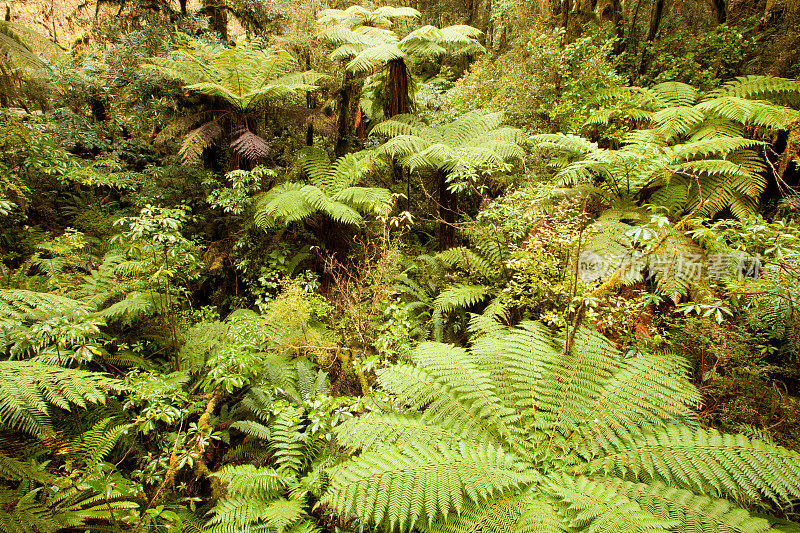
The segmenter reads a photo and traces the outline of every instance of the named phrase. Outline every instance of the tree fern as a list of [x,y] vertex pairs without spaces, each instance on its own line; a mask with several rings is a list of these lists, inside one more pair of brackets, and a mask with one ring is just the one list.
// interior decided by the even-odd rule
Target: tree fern
[[146,67],[181,82],[186,90],[221,99],[228,105],[228,109],[202,113],[179,120],[167,128],[171,134],[187,131],[179,152],[184,162],[197,162],[206,149],[227,133],[232,138],[229,145],[233,154],[251,161],[263,160],[269,153],[269,143],[250,129],[253,112],[267,102],[293,97],[317,89],[316,83],[324,76],[313,72],[294,73],[297,65],[293,57],[284,50],[269,50],[261,48],[258,43],[244,40],[229,48],[205,44],[198,40],[186,38],[181,47],[168,58],[152,58]]
[[423,343],[415,353],[413,366],[400,365],[379,371],[379,384],[407,405],[408,414],[373,414],[344,423],[337,431],[340,441],[352,449],[352,457],[329,471],[330,485],[322,501],[339,511],[357,514],[362,520],[394,529],[446,532],[467,531],[725,531],[770,531],[769,519],[753,517],[745,508],[759,500],[787,501],[800,496],[800,454],[741,435],[726,435],[699,427],[692,409],[701,396],[687,380],[688,362],[672,354],[643,354],[625,358],[601,335],[581,329],[570,352],[563,354],[562,339],[542,325],[528,322],[516,328],[500,328],[475,339],[469,351],[436,343]]
[[303,220],[313,215],[320,213],[340,224],[358,225],[363,222],[362,213],[385,212],[392,202],[391,194],[387,189],[356,186],[372,164],[369,154],[348,154],[331,163],[326,153],[319,148],[305,148],[300,152],[299,163],[308,176],[310,184],[288,182],[275,187],[258,198],[256,204],[255,222],[258,226],[266,228],[281,222],[286,224]]
[[[411,57],[439,60],[443,58],[482,53],[484,49],[478,41],[481,31],[463,24],[440,29],[428,25],[414,30],[401,39],[392,27],[392,19],[418,19],[421,15],[416,9],[385,6],[370,12],[363,8],[341,10],[329,9],[321,12],[317,22],[320,29],[317,37],[335,48],[329,58],[338,61],[346,61],[345,69],[350,77],[368,72],[379,70],[377,88],[372,93],[372,104],[362,106],[368,110],[371,121],[378,122],[383,116],[388,117],[410,113],[412,105],[410,89],[414,83],[410,82],[406,61]],[[383,106],[376,106],[376,102],[382,102]]]
[[[761,76],[748,76],[728,83],[717,89],[704,94],[688,85],[676,82],[663,83],[648,89],[631,87],[600,92],[595,96],[601,107],[589,120],[590,125],[605,123],[617,117],[635,118],[641,128],[630,133],[619,150],[600,149],[567,136],[549,135],[535,137],[540,146],[554,154],[553,163],[558,170],[556,177],[565,185],[596,181],[619,195],[636,195],[646,191],[652,201],[682,212],[697,210],[701,214],[711,216],[728,207],[737,217],[746,217],[754,212],[758,197],[766,187],[765,160],[760,151],[769,132],[788,128],[800,118],[798,111],[775,102],[756,98],[768,98],[787,102],[800,100],[800,86],[793,80]],[[745,138],[746,127],[761,133],[759,139]]]
[[520,144],[525,138],[520,130],[502,126],[502,113],[488,113],[481,111],[473,111],[460,116],[452,122],[430,126],[411,114],[398,115],[377,125],[372,132],[389,138],[377,151],[387,155],[412,171],[435,171],[437,178],[440,250],[451,247],[455,240],[453,227],[457,220],[458,204],[458,193],[451,190],[448,176],[458,169],[482,169],[501,166],[522,159],[524,152]]

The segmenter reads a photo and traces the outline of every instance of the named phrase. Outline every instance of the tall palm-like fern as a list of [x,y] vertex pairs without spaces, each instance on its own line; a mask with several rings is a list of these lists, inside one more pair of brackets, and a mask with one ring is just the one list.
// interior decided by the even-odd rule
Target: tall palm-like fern
[[348,154],[332,162],[324,150],[314,147],[308,147],[301,150],[299,161],[308,178],[308,184],[288,182],[275,187],[257,199],[255,219],[256,224],[261,227],[271,227],[278,222],[287,223],[299,221],[315,214],[320,213],[341,224],[359,225],[363,220],[361,213],[377,211],[383,212],[391,205],[392,199],[391,194],[387,189],[356,186],[371,168],[372,159],[369,153]]
[[736,80],[704,95],[689,85],[676,82],[661,83],[651,89],[629,87],[601,92],[595,98],[605,107],[594,113],[588,123],[599,124],[621,117],[644,128],[629,132],[621,149],[601,149],[597,145],[579,137],[561,134],[535,136],[539,146],[553,153],[557,180],[566,187],[588,182],[597,184],[621,197],[637,197],[684,212],[697,209],[698,214],[712,215],[728,207],[739,218],[755,212],[758,197],[767,185],[765,159],[758,149],[766,144],[761,138],[765,132],[786,128],[800,118],[800,112],[756,97],[792,98],[800,94],[800,84],[792,80],[764,77],[749,77]]
[[440,248],[445,249],[454,243],[454,226],[458,211],[458,196],[448,185],[448,176],[460,167],[479,168],[490,166],[499,166],[509,161],[520,160],[525,154],[520,144],[525,137],[519,129],[502,126],[502,114],[475,111],[462,115],[452,122],[429,126],[413,115],[399,115],[377,125],[373,130],[375,134],[388,136],[389,140],[380,147],[378,152],[388,155],[410,170],[431,170],[437,173],[437,181],[440,223],[439,228]]
[[601,334],[580,330],[570,351],[563,353],[562,340],[541,324],[527,322],[514,329],[497,329],[476,339],[469,350],[437,343],[425,343],[416,350],[413,365],[400,365],[379,371],[378,382],[408,408],[405,414],[372,414],[344,423],[337,432],[340,441],[354,456],[329,471],[330,484],[322,502],[339,511],[391,529],[433,531],[649,532],[684,531],[755,532],[771,530],[769,520],[752,516],[746,509],[763,500],[784,502],[800,496],[800,454],[740,435],[725,435],[699,426],[692,410],[701,396],[686,378],[688,362],[670,353],[623,356]]
[[384,85],[388,97],[383,111],[387,117],[409,113],[411,108],[408,73],[406,62],[410,56],[431,59],[481,53],[485,51],[477,39],[482,33],[475,28],[465,25],[457,25],[439,29],[429,25],[416,29],[401,39],[391,27],[393,19],[417,19],[422,15],[414,8],[384,6],[371,12],[359,6],[352,6],[345,10],[328,9],[321,12],[317,24],[323,28],[319,34],[321,39],[337,48],[331,54],[331,59],[347,61],[346,70],[353,74],[360,74],[388,66],[388,76]]
[[243,40],[230,48],[205,44],[195,39],[187,39],[183,46],[167,58],[153,58],[149,67],[181,82],[186,90],[217,98],[228,104],[225,109],[208,110],[183,118],[166,127],[160,134],[159,139],[166,140],[181,132],[187,131],[180,150],[184,162],[198,161],[205,149],[225,135],[231,135],[230,147],[234,155],[256,162],[269,154],[269,142],[252,131],[255,120],[254,111],[268,102],[304,94],[317,88],[316,84],[323,76],[313,72],[295,72],[297,66],[293,57],[285,50],[269,50],[261,48],[258,43]]

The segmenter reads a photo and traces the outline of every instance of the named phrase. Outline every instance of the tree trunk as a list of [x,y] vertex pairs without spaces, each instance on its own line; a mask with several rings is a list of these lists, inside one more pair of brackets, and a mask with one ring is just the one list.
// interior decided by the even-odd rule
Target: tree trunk
[[655,4],[654,4],[647,37],[647,41],[651,42],[655,39],[663,17],[664,0],[655,0]]
[[560,17],[560,25],[567,30],[569,22],[569,15],[571,7],[571,3],[570,0],[561,0]]
[[410,101],[407,68],[403,59],[397,59],[389,62],[388,97],[385,104],[384,113],[388,119],[399,114],[408,114],[410,111]]
[[[314,138],[314,134],[313,115],[309,113],[306,135],[306,146],[313,146]],[[312,91],[306,91],[306,109],[313,110],[316,106],[314,95]],[[305,56],[305,60],[306,70],[311,70],[311,63],[310,54],[307,49]]]
[[181,14],[186,16],[187,12],[187,4],[188,0],[179,0]]
[[108,118],[107,108],[105,98],[97,92],[93,92],[89,94],[88,102],[93,119],[98,122],[105,122]]
[[712,0],[712,4],[716,15],[717,21],[720,24],[724,24],[727,19],[727,6],[725,0]]
[[625,30],[624,19],[622,11],[622,6],[620,0],[611,0],[610,7],[612,11],[611,15],[611,19],[615,28],[616,40],[614,44],[614,53],[618,55],[622,53],[625,49]]
[[455,228],[456,216],[458,208],[458,195],[448,189],[447,177],[448,173],[440,169],[437,174],[437,182],[439,197],[439,206],[438,211],[439,219],[439,250],[445,250],[455,245]]
[[354,144],[354,127],[356,111],[358,108],[363,80],[357,79],[351,73],[346,71],[342,85],[339,91],[338,100],[337,139],[335,149],[335,155],[339,157],[349,152]]
[[[659,29],[663,17],[664,5],[664,0],[655,0],[652,11],[646,42],[651,43],[654,41]],[[639,73],[643,75],[647,71],[647,67],[649,62],[649,53],[646,45],[643,51],[640,64]]]
[[210,29],[219,33],[222,41],[227,41],[228,37],[227,28],[227,8],[225,5],[223,0],[203,0],[203,5],[201,12],[209,17],[209,25]]

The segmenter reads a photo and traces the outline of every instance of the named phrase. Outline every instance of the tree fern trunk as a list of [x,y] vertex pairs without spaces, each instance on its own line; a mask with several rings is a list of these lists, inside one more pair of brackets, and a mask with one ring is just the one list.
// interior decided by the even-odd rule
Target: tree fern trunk
[[[306,134],[306,146],[313,146],[314,136],[314,127],[312,119],[310,114]],[[307,91],[305,96],[306,98],[306,109],[315,109],[315,99],[312,91]],[[306,49],[305,58],[305,64],[306,70],[311,70],[311,65],[310,52]]]
[[712,0],[712,4],[714,8],[718,24],[722,24],[726,23],[727,17],[727,5],[725,0]]
[[456,215],[458,207],[458,198],[457,193],[452,192],[448,189],[447,172],[440,170],[437,175],[437,181],[439,197],[439,246],[440,250],[445,250],[455,245],[455,227]]
[[203,5],[201,12],[209,16],[209,23],[210,29],[219,33],[222,41],[227,41],[228,37],[227,28],[227,9],[223,0],[203,0]]
[[[655,0],[652,11],[646,42],[650,43],[654,41],[660,27],[664,12],[664,0]],[[642,53],[639,71],[640,74],[645,74],[650,60],[650,53],[646,45]]]
[[354,139],[354,131],[355,113],[359,104],[359,98],[363,81],[356,79],[350,72],[345,72],[343,83],[339,91],[337,130],[337,140],[335,150],[336,157],[339,157],[351,151]]
[[622,11],[622,5],[620,0],[611,0],[609,7],[611,11],[610,15],[610,19],[614,25],[616,38],[613,51],[617,55],[622,53],[625,48],[625,32],[624,17]]
[[388,97],[384,111],[387,119],[399,114],[408,114],[410,111],[410,101],[407,68],[403,59],[397,59],[389,62]]

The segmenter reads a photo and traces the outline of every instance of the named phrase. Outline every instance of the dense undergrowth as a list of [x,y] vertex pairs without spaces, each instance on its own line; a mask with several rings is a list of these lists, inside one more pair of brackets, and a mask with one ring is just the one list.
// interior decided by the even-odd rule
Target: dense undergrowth
[[606,4],[454,1],[389,6],[307,2],[98,3],[90,17],[76,9],[71,44],[55,43],[11,8],[0,29],[0,532],[127,531],[312,533],[378,530],[529,532],[800,531],[800,445],[800,82],[796,62],[770,62],[780,44],[765,42],[797,21],[791,3],[686,5],[658,0]]

